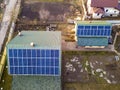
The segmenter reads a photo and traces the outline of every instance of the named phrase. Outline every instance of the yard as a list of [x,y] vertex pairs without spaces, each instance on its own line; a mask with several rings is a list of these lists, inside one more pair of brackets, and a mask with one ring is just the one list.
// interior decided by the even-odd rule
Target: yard
[[64,90],[120,90],[120,85],[118,84],[97,84],[93,83],[89,84],[82,84],[78,82],[79,83],[65,83],[65,87]]
[[119,70],[120,66],[120,62],[119,61],[117,62],[115,61],[115,57],[114,57],[116,54],[112,52],[82,52],[68,51],[70,52],[65,51],[64,53],[63,51],[63,62],[62,60],[63,66],[62,64],[63,72],[64,82],[73,82],[90,83],[96,83],[101,84],[112,83],[116,84],[114,83],[120,83],[120,78],[119,80],[120,75],[120,71]]
[[[79,89],[86,90],[96,90],[96,88],[99,88],[99,90],[112,90],[114,86],[120,83],[120,78],[119,80],[120,74],[120,70],[119,72],[120,66],[120,61],[116,62],[115,60],[115,56],[116,54],[112,52],[80,52],[70,51],[72,52],[64,51],[62,57],[63,57],[62,62],[62,70],[63,70],[62,74],[63,78],[64,90],[81,90]],[[115,87],[117,88],[113,90],[119,90],[120,87]],[[113,84],[115,85],[110,85],[108,84]],[[104,89],[107,88],[109,89]]]
[[[79,0],[73,1],[75,0],[65,0],[62,2],[40,2],[43,0],[36,0],[34,1],[26,0],[22,2],[22,4],[19,16],[16,23],[17,26],[16,27],[17,30],[33,30],[34,29],[38,30],[38,29],[40,30],[42,26],[45,30],[46,26],[47,26],[52,23],[57,24],[65,24],[74,20],[77,18],[81,19],[82,15],[82,5],[80,3],[81,0],[79,1],[79,5],[77,5],[77,1]],[[52,1],[56,1],[58,0],[54,0]],[[51,1],[53,0],[49,0]]]

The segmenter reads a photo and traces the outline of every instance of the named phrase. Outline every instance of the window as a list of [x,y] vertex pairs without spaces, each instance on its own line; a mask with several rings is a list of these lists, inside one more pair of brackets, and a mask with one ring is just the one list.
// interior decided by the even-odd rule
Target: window
[[108,9],[106,9],[106,12],[108,12]]
[[98,16],[101,14],[97,13],[97,17]]

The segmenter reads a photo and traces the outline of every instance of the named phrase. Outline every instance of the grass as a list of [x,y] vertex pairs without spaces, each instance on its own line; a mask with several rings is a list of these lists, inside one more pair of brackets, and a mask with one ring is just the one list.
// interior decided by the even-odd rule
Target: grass
[[[3,90],[11,90],[12,84],[12,76],[8,75],[8,72],[6,68],[5,68],[3,72],[3,73],[0,83],[0,88],[3,87]],[[1,81],[4,80],[4,82]]]
[[[118,84],[114,85],[116,84],[96,84],[92,83],[94,84],[90,83],[92,84],[88,84],[74,83],[65,83],[65,87],[68,87],[64,90],[120,90],[120,85]],[[73,89],[70,89],[71,88]]]

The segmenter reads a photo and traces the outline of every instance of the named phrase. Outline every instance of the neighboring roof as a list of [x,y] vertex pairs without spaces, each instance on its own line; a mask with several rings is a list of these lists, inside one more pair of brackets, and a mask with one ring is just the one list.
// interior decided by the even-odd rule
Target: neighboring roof
[[107,46],[108,44],[108,38],[106,37],[79,37],[78,39],[78,43],[77,41],[78,45],[83,46]]
[[[8,43],[7,47],[10,48],[40,48],[45,49],[43,48],[47,49],[45,48],[49,49],[53,49],[51,48],[56,49],[60,49],[61,47],[61,32],[57,31],[22,31],[21,34],[22,36],[17,35],[17,36]],[[32,42],[36,45],[34,47],[30,46],[31,41]]]
[[40,76],[13,76],[12,85],[12,90],[62,90],[61,87],[61,78],[59,77],[54,77]]
[[104,10],[100,8],[95,8],[94,6],[93,11],[95,13],[100,13],[104,14]]
[[120,10],[120,2],[117,7],[115,8],[119,10]]
[[105,25],[103,26],[107,25],[111,26],[111,24],[105,21],[77,21],[76,24],[79,25]]
[[118,3],[118,0],[91,0],[91,6],[94,7],[117,7]]

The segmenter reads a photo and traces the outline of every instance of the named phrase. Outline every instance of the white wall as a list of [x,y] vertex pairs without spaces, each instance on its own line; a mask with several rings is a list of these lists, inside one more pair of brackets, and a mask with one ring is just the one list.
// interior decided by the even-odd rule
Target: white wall
[[114,8],[109,8],[105,7],[104,10],[105,13],[104,16],[110,16],[115,17],[119,15],[120,11]]
[[91,11],[92,9],[91,4],[91,0],[87,0],[87,8],[88,14],[92,14]]
[[98,13],[93,13],[92,16],[92,18],[96,19],[100,19],[101,18],[103,14],[101,13],[100,12],[98,16]]

